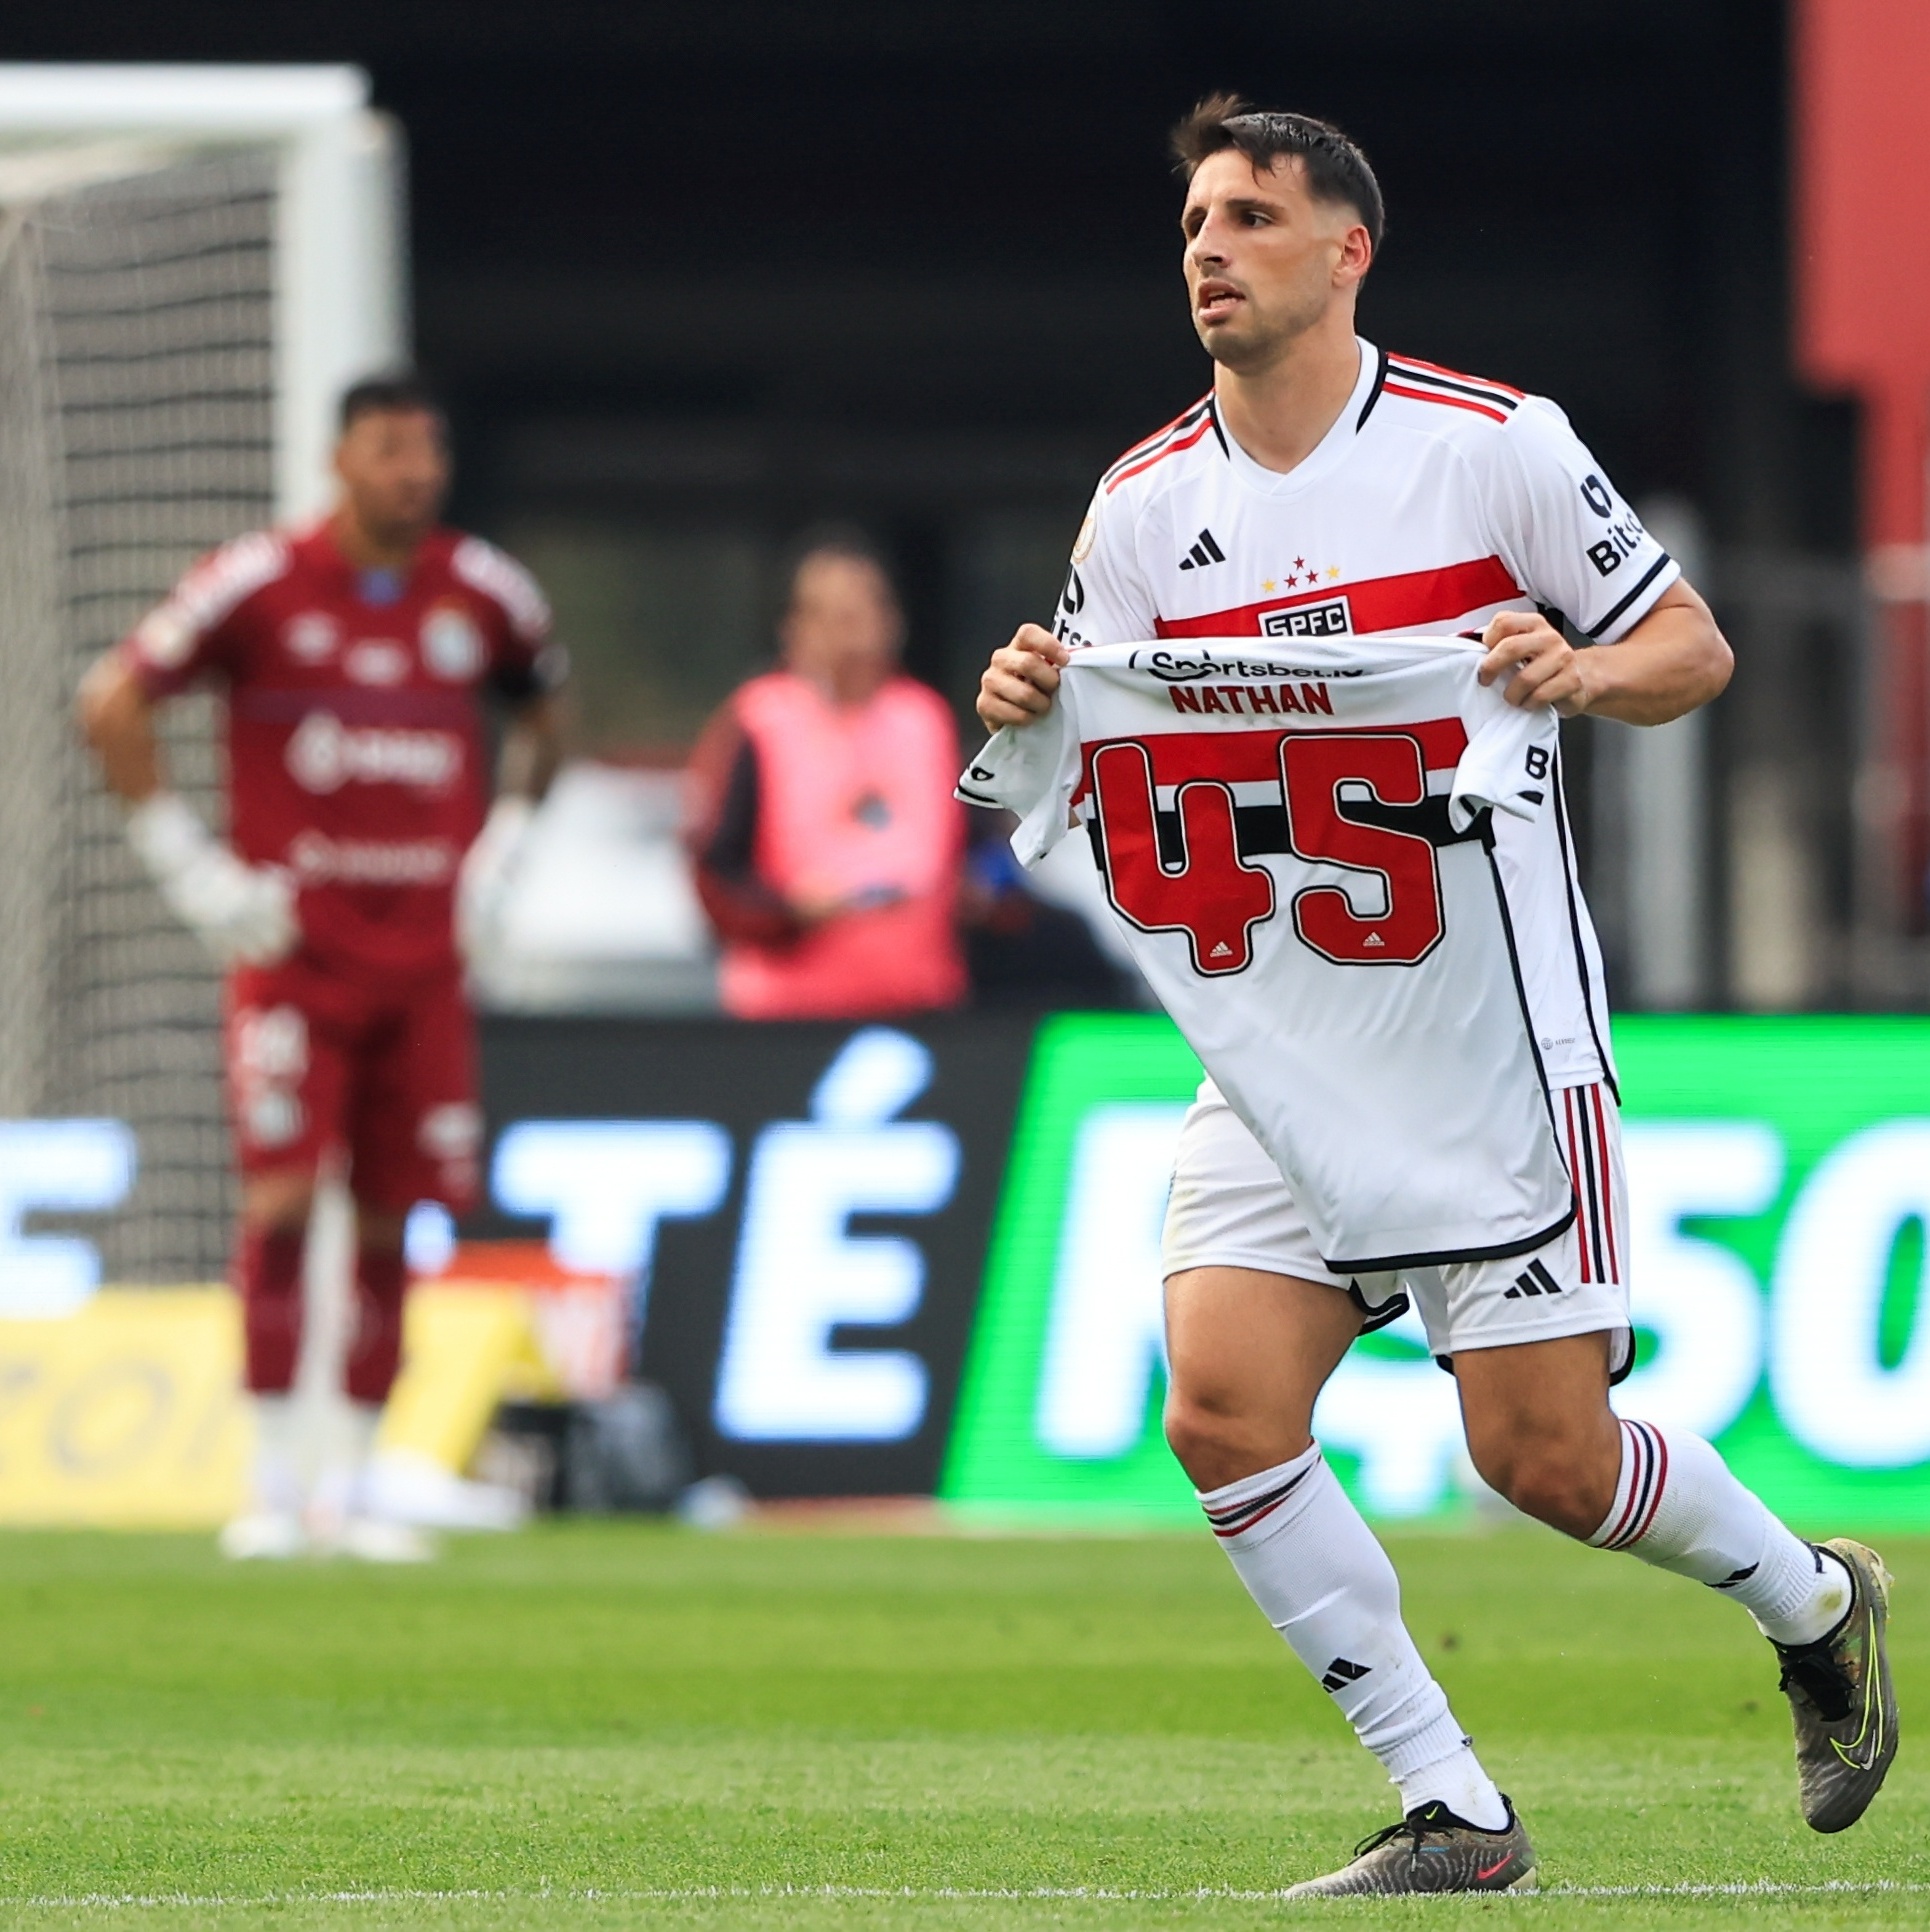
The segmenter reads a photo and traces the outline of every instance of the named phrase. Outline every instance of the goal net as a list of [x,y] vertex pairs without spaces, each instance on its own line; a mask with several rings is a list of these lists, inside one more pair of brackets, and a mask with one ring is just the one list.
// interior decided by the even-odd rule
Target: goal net
[[[93,138],[11,143],[0,155],[0,1056],[0,1119],[113,1118],[133,1130],[138,1157],[133,1189],[118,1209],[74,1224],[99,1246],[106,1280],[157,1283],[213,1280],[223,1274],[232,1202],[220,1080],[218,977],[196,942],[170,918],[125,844],[120,808],[105,791],[73,724],[74,691],[89,662],[128,630],[202,551],[291,509],[286,449],[296,409],[311,452],[319,449],[327,395],[290,396],[291,195],[306,192],[282,140],[133,137],[111,123]],[[174,786],[219,825],[217,701],[196,695],[167,707],[162,729]],[[345,352],[368,356],[367,332]]]

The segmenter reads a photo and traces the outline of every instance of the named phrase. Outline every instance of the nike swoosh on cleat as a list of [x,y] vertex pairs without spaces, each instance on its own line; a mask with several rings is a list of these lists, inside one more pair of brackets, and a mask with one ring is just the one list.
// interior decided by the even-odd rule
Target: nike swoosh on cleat
[[[1882,1752],[1883,1738],[1883,1715],[1874,1673],[1871,1669],[1867,1642],[1863,1661],[1865,1676],[1865,1703],[1858,1735],[1848,1746],[1833,1738],[1829,1741],[1842,1762],[1854,1771],[1866,1772],[1872,1768]],[[1873,1715],[1875,1720],[1875,1736],[1864,1760],[1852,1755],[1870,1738]]]
[[[1884,1752],[1884,1701],[1878,1692],[1877,1673],[1872,1664],[1872,1631],[1865,1629],[1860,1634],[1859,1650],[1862,1667],[1862,1722],[1857,1727],[1857,1735],[1846,1745],[1831,1736],[1830,1747],[1853,1772],[1868,1772]],[[1870,1747],[1864,1756],[1855,1756],[1866,1740],[1870,1740]],[[1877,1737],[1869,1738],[1873,1718]]]
[[1475,1876],[1478,1881],[1485,1881],[1500,1872],[1511,1862],[1512,1854],[1504,1856],[1489,1867],[1477,1867]]

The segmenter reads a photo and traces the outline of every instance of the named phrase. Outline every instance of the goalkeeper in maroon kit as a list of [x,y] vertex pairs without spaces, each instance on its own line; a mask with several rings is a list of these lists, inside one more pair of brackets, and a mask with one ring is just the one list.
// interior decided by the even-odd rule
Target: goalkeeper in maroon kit
[[[400,1363],[406,1214],[420,1200],[462,1211],[476,1198],[481,1129],[472,1020],[463,990],[462,951],[488,935],[558,750],[554,694],[563,672],[543,595],[529,575],[496,548],[438,525],[451,474],[445,422],[430,392],[405,376],[357,383],[341,402],[337,507],[312,527],[245,534],[206,557],[83,681],[80,716],[109,785],[128,805],[128,837],[167,903],[227,971],[224,1058],[243,1200],[233,1271],[244,1314],[246,1379],[259,1430],[253,1502],[222,1538],[231,1556],[294,1555],[315,1535],[371,1558],[418,1553],[410,1535],[365,1514],[359,1480],[325,1513],[306,1508],[290,1395],[301,1341],[303,1251],[319,1169],[330,1156],[343,1160],[357,1215],[353,1329],[345,1369],[358,1473]],[[227,706],[228,841],[224,844],[169,787],[152,720],[156,705],[197,683],[217,688]],[[499,796],[491,806],[483,697],[508,707]]]

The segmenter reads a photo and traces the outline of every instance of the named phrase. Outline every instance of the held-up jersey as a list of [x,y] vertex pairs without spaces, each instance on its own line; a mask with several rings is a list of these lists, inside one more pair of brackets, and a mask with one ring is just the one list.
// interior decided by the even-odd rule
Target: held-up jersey
[[387,579],[351,567],[324,524],[301,532],[257,532],[229,542],[196,565],[121,646],[151,698],[211,681],[226,697],[230,840],[246,860],[286,867],[296,881],[303,954],[333,968],[366,976],[426,973],[454,966],[453,896],[459,861],[481,826],[488,791],[480,691],[520,702],[552,688],[563,672],[541,591],[518,564],[480,539],[441,529],[425,540],[407,577]]
[[1502,815],[1529,826],[1550,810],[1558,724],[1547,710],[1521,711],[1478,683],[1479,649],[1461,639],[1213,640],[1094,647],[1074,655],[1047,718],[996,734],[959,782],[962,799],[1020,813],[1014,851],[1030,864],[1082,820],[1136,962],[1228,1101],[1288,1177],[1327,1265],[1343,1275],[1526,1252],[1556,1235],[1575,1211],[1516,961],[1524,925],[1566,917],[1562,902],[1517,902],[1495,863],[1493,825]]
[[[1237,637],[1312,638],[1477,631],[1498,611],[1552,609],[1599,643],[1618,641],[1680,575],[1550,401],[1383,351],[1363,341],[1355,392],[1322,443],[1289,474],[1264,470],[1221,427],[1211,395],[1121,458],[1102,479],[1075,546],[1054,628],[1068,644]],[[1556,763],[1552,809],[1531,822],[1505,817],[1496,823],[1497,860],[1510,879],[1567,901],[1567,923],[1524,937],[1523,975],[1548,1076],[1557,1087],[1612,1078],[1599,948],[1578,885]]]

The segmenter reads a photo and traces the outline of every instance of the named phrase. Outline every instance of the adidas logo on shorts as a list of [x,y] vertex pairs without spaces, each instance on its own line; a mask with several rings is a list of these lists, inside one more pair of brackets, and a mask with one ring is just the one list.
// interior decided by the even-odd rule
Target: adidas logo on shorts
[[1526,1269],[1505,1292],[1505,1299],[1534,1298],[1559,1295],[1563,1290],[1541,1261],[1535,1260]]

